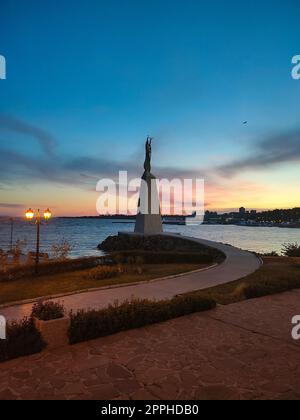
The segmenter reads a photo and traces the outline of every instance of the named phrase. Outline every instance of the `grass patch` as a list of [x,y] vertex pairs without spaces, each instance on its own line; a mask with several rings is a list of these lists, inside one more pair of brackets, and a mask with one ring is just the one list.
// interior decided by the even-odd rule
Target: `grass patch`
[[27,299],[32,299],[41,297],[67,293],[78,291],[90,288],[95,288],[110,285],[115,285],[149,280],[166,276],[179,274],[199,269],[203,267],[198,264],[170,264],[166,265],[150,264],[143,265],[143,273],[125,273],[121,276],[117,276],[107,279],[99,280],[89,277],[90,269],[54,274],[56,275],[46,275],[38,277],[28,277],[12,281],[0,282],[0,304]]
[[223,258],[220,257],[218,258],[212,255],[199,253],[200,252],[175,252],[177,253],[163,251],[159,252],[155,252],[143,251],[136,250],[134,251],[126,251],[110,253],[110,256],[113,261],[119,262],[123,264],[129,264],[133,261],[137,259],[145,263],[150,264],[173,264],[175,263],[184,264],[188,263],[189,264],[212,265],[214,263],[219,263],[223,261]]
[[203,291],[196,292],[196,294],[200,294],[204,293],[209,297],[215,300],[217,303],[225,305],[238,302],[247,299],[279,293],[293,289],[300,288],[300,260],[296,258],[276,257],[264,257],[264,264],[259,270],[243,279],[237,281],[207,289]]
[[70,343],[73,344],[113,334],[118,332],[141,327],[164,321],[196,312],[204,311],[215,308],[216,304],[214,300],[198,295],[194,295],[186,297],[177,297],[168,301],[133,300],[125,302],[121,305],[115,304],[101,310],[79,311],[76,313],[71,314],[71,323],[69,331],[69,335]]

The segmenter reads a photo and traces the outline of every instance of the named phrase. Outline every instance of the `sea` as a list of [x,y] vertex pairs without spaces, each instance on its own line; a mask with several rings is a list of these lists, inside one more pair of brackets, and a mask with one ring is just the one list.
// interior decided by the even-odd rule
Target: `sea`
[[[84,256],[93,256],[102,255],[96,246],[109,236],[118,234],[118,232],[132,232],[135,224],[122,221],[92,218],[55,218],[47,224],[41,225],[41,252],[45,252],[51,254],[53,245],[58,244],[65,239],[73,247],[69,257],[74,258]],[[176,233],[197,238],[201,238],[233,245],[241,249],[263,253],[274,251],[281,253],[283,244],[290,243],[300,242],[300,229],[271,227],[245,227],[229,225],[191,225],[187,226],[173,225],[164,225],[165,232]],[[30,223],[20,219],[15,219],[13,226],[13,244],[18,240],[22,241],[23,252],[34,251],[36,242],[36,227],[34,223]],[[5,250],[9,250],[11,241],[11,224],[9,219],[0,218],[0,249]]]

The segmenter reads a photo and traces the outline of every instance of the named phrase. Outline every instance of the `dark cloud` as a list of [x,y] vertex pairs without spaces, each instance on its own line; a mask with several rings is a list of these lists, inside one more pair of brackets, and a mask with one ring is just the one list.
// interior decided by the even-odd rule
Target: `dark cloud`
[[13,182],[18,182],[22,184],[26,183],[30,179],[50,179],[55,178],[57,172],[54,164],[47,158],[34,158],[21,154],[17,152],[5,149],[0,149],[0,175],[1,183],[5,184]]
[[173,167],[158,167],[155,171],[159,177],[161,179],[165,178],[166,179],[172,179],[176,178],[183,179],[193,179],[197,178],[200,179],[204,179],[202,178],[208,179],[209,175],[208,170],[206,173],[206,171],[194,168],[186,169],[179,168]]
[[118,176],[119,170],[126,170],[130,169],[126,164],[122,165],[112,161],[86,157],[72,160],[65,160],[56,156],[53,158],[36,158],[27,156],[17,152],[5,149],[0,149],[0,176],[2,188],[16,184],[25,186],[31,183],[40,181],[65,185],[70,185],[85,189],[95,188],[97,182],[100,178],[107,177],[114,179]]
[[[113,179],[117,179],[119,171],[126,170],[131,178],[140,177],[143,170],[143,151],[141,147],[138,152],[138,157],[134,155],[128,161],[124,162],[90,156],[84,156],[71,159],[65,159],[54,152],[55,141],[51,135],[39,128],[10,116],[0,114],[0,130],[24,134],[35,138],[41,146],[44,153],[41,158],[30,156],[4,148],[0,149],[0,190],[18,183],[23,185],[31,181],[41,180],[45,182],[77,186],[84,189],[93,190],[98,180],[105,177]],[[177,178],[186,179],[203,178],[211,184],[216,173],[226,177],[235,175],[246,170],[263,169],[283,163],[300,161],[300,129],[293,132],[284,133],[261,140],[255,143],[252,152],[246,157],[221,166],[217,168],[208,168],[202,171],[194,168],[188,169],[182,169],[174,167],[153,167],[153,171],[157,177],[170,179]]]
[[[132,161],[122,163],[110,160],[100,159],[89,157],[84,157],[76,159],[64,160],[58,157],[51,159],[29,157],[17,152],[4,149],[0,149],[0,179],[3,186],[11,186],[16,184],[25,185],[39,181],[64,185],[70,185],[89,190],[95,189],[97,181],[102,178],[108,178],[118,180],[119,171],[127,171],[129,178],[140,178],[143,171],[143,161],[140,162]],[[191,170],[186,170],[169,167],[154,167],[153,171],[160,179],[164,178],[169,179],[178,178],[183,179],[196,177],[201,178],[201,173]]]
[[[53,152],[53,148],[55,141],[50,135],[41,129],[20,121],[12,117],[0,115],[0,130],[7,130],[30,135],[39,141],[45,153],[41,156],[37,157],[5,148],[0,148],[0,189],[6,188],[10,188],[16,184],[25,186],[29,185],[33,182],[41,181],[63,185],[70,185],[89,190],[95,189],[97,181],[102,178],[108,178],[118,180],[119,171],[127,171],[129,178],[140,178],[143,171],[143,167],[144,149],[139,151],[139,158],[133,155],[128,161],[118,161],[90,156],[83,156],[70,159],[66,159]],[[201,174],[197,171],[180,169],[172,167],[153,167],[154,173],[160,178],[165,178],[169,179],[178,178],[201,178]]]
[[22,204],[6,203],[0,203],[0,208],[22,208],[25,206]]
[[39,128],[27,123],[8,115],[0,114],[0,130],[10,131],[32,137],[38,141],[43,151],[47,154],[52,154],[54,146],[55,146],[55,142],[53,137],[43,130]]
[[254,151],[247,157],[219,167],[218,170],[222,175],[232,176],[238,173],[246,170],[259,169],[264,169],[276,165],[291,162],[295,162],[300,161],[300,130],[296,130],[296,131],[284,133],[264,139],[255,144]]
[[121,163],[116,161],[104,159],[85,156],[68,161],[64,165],[65,170],[74,172],[79,173],[85,177],[92,176],[96,177],[105,176],[115,177],[120,170],[126,170],[131,173],[136,171],[136,165],[133,164],[133,162],[123,162]]

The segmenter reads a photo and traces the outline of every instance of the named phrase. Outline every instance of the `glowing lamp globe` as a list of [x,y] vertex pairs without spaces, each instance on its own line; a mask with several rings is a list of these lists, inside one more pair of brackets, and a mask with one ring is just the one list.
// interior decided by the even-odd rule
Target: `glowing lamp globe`
[[30,209],[26,211],[25,216],[27,220],[32,220],[34,216],[34,213],[32,209],[30,207]]
[[49,220],[52,216],[52,212],[49,210],[49,207],[44,213],[44,218],[45,220]]

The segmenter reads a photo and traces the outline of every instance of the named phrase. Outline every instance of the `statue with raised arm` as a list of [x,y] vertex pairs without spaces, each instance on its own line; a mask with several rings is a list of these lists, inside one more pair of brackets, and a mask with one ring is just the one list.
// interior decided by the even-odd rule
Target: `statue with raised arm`
[[163,231],[160,207],[159,191],[156,178],[151,172],[152,142],[152,138],[148,135],[145,146],[145,153],[144,172],[142,176],[138,206],[135,228],[135,233],[146,235],[152,235],[161,234]]
[[151,173],[151,163],[152,145],[152,138],[148,136],[147,139],[145,147],[146,147],[146,155],[145,159],[144,168],[146,173]]

